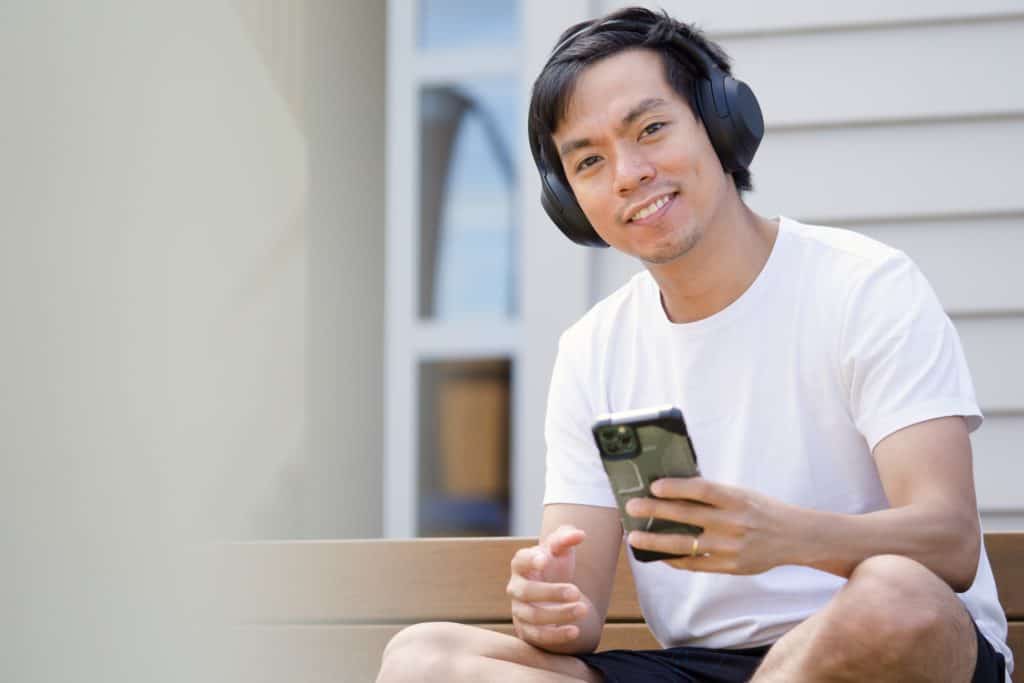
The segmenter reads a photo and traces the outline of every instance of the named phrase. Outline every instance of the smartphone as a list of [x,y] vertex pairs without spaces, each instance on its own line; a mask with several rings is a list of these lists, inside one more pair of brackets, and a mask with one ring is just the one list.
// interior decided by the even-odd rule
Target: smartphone
[[[691,477],[699,474],[695,452],[687,431],[682,412],[674,406],[668,405],[646,409],[609,413],[598,416],[591,429],[617,502],[623,527],[627,533],[633,530],[694,535],[703,532],[702,527],[653,518],[636,518],[626,514],[626,503],[634,497],[653,497],[649,486],[656,480],[665,477]],[[647,562],[675,558],[681,556],[629,547],[637,561]]]

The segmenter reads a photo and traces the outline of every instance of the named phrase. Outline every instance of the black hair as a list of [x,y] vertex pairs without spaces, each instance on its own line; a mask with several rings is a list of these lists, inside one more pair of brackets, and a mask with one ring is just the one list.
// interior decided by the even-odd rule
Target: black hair
[[[577,23],[562,33],[550,58],[534,82],[528,114],[528,129],[531,147],[569,188],[569,184],[552,138],[554,131],[564,119],[579,76],[590,64],[630,48],[646,48],[655,52],[661,57],[666,81],[687,104],[696,119],[700,120],[694,85],[695,80],[706,76],[704,65],[696,61],[680,42],[685,41],[704,51],[724,73],[731,75],[730,59],[720,46],[710,40],[695,26],[674,19],[663,10],[659,13],[640,7],[629,7],[614,11],[600,18]],[[745,168],[732,173],[734,184],[740,193],[753,189],[751,173]]]

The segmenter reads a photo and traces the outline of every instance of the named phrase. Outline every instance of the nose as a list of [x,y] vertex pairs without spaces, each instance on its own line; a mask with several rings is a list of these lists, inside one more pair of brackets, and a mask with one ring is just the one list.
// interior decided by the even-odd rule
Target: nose
[[620,149],[615,169],[614,191],[621,197],[627,196],[636,189],[656,177],[656,171],[654,166],[642,151],[633,149]]

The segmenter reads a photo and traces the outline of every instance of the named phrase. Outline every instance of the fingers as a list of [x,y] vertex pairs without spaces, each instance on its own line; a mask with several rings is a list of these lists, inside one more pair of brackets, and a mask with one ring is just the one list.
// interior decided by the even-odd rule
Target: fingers
[[507,593],[511,599],[511,611],[519,636],[528,642],[540,646],[553,646],[569,642],[577,638],[580,632],[578,622],[587,615],[590,608],[577,587],[567,583],[553,583],[531,580],[514,574],[508,584]]
[[684,557],[663,561],[667,564],[675,568],[689,571],[738,575],[744,575],[754,573],[742,570],[736,563],[734,558],[717,555],[701,555],[696,557]]
[[[573,557],[568,553],[585,538],[585,533],[580,529],[564,524],[547,536],[539,545],[519,550],[513,557],[511,563],[511,575],[506,591],[511,600],[511,611],[518,635],[526,641],[539,646],[554,646],[573,641],[580,635],[579,620],[585,617],[591,608],[579,588],[568,581],[572,576]],[[544,577],[563,581],[545,581]]]
[[570,525],[562,525],[543,540],[539,545],[521,549],[515,553],[511,562],[512,573],[527,576],[534,572],[542,570],[547,563],[549,557],[558,557],[563,555],[570,549],[582,543],[585,537],[585,532]]
[[715,526],[718,519],[723,513],[719,510],[710,506],[685,500],[669,500],[646,498],[634,498],[629,501],[626,506],[627,513],[634,517],[642,518],[653,517],[659,519],[679,522],[702,527]]
[[531,603],[513,600],[511,604],[511,610],[512,616],[525,623],[536,625],[568,625],[576,622],[587,614],[588,608],[583,602],[552,603]]
[[536,572],[541,568],[541,562],[542,552],[538,546],[534,546],[527,548],[522,548],[515,553],[510,564],[512,576],[517,576],[526,577],[530,576]]
[[[714,555],[718,544],[713,537],[703,534],[697,537],[692,535],[633,531],[628,535],[627,540],[630,546],[638,549],[656,551],[676,555],[699,558],[706,556]],[[692,555],[696,544],[697,554]]]
[[751,573],[739,562],[735,545],[728,540],[705,533],[697,537],[697,556],[692,555],[695,537],[691,535],[642,532],[634,531],[629,534],[626,541],[634,548],[661,552],[682,557],[665,561],[665,563],[677,568],[691,571],[733,574],[747,574]]
[[713,482],[698,476],[685,478],[663,478],[656,481],[651,485],[651,493],[659,498],[674,499],[685,499],[699,502],[722,508],[729,508],[739,499],[739,491],[733,487],[721,483]]
[[521,638],[527,642],[542,647],[560,645],[574,640],[580,635],[579,627],[573,624],[557,626],[543,625],[535,625],[517,621],[516,626]]
[[507,585],[506,592],[511,599],[526,602],[569,603],[579,600],[582,594],[577,587],[569,583],[553,583],[531,580],[523,576],[514,574]]

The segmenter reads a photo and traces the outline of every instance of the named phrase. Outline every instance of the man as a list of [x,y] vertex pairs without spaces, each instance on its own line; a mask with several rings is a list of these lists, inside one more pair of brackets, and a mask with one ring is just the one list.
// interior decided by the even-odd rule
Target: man
[[[743,203],[740,192],[751,187],[748,166],[763,130],[753,93],[729,78],[726,57],[691,26],[633,7],[567,30],[535,84],[530,111],[531,143],[545,187],[544,206],[562,231],[580,243],[609,245],[642,260],[647,268],[564,332],[552,378],[546,425],[548,463],[541,543],[513,557],[508,592],[518,638],[455,624],[416,625],[395,636],[385,654],[380,680],[565,681],[1004,681],[1006,625],[980,537],[968,435],[982,420],[957,334],[922,274],[903,253],[851,232],[758,216]],[[630,546],[686,556],[664,562],[631,563],[644,615],[664,651],[594,653],[603,625],[623,529],[589,429],[597,414],[667,404],[681,407],[701,463],[702,477],[656,481],[653,498],[630,501],[628,514],[701,525],[701,535],[629,533]]]

